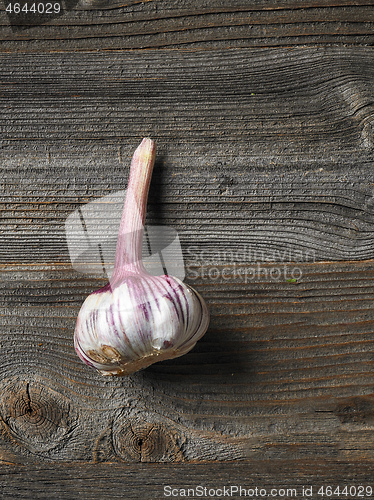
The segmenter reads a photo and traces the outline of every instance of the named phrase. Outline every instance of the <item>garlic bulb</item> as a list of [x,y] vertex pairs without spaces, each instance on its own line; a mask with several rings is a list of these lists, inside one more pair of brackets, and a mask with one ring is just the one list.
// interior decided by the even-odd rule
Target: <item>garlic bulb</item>
[[209,322],[209,313],[205,302],[197,292],[178,279],[168,275],[152,276],[145,269],[141,257],[143,233],[148,193],[156,152],[155,143],[146,137],[135,151],[131,165],[129,182],[118,236],[113,274],[108,284],[87,297],[78,315],[74,337],[74,343],[77,354],[84,363],[95,368],[103,375],[129,375],[156,362],[177,357],[190,351],[207,330]]

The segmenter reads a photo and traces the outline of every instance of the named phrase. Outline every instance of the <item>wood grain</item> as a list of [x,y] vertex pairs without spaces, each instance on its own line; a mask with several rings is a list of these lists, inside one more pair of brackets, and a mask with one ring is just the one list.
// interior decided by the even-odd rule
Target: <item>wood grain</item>
[[[161,155],[176,147],[179,155],[189,153],[189,157],[204,153],[207,168],[213,163],[206,158],[208,144],[212,155],[223,154],[222,162],[250,154],[254,156],[256,169],[262,164],[260,158],[266,158],[266,168],[270,168],[268,155],[275,161],[285,157],[295,165],[301,158],[310,160],[322,157],[332,160],[336,151],[338,156],[367,153],[373,146],[372,122],[373,118],[373,53],[371,48],[315,48],[287,48],[289,49],[189,51],[160,51],[104,53],[37,54],[3,55],[1,59],[2,100],[4,121],[2,127],[3,154],[15,154],[14,143],[22,153],[42,154],[45,160],[51,159],[56,151],[61,155],[74,154],[87,162],[81,153],[95,155],[99,148],[113,146],[118,160],[126,157],[134,146],[130,141],[150,132],[159,141]],[[182,151],[180,143],[189,143],[190,151]]]
[[[193,285],[207,299],[213,317],[208,332],[191,353],[181,358],[157,364],[128,378],[104,378],[82,364],[74,353],[72,338],[76,316],[86,294],[99,286],[100,281],[78,276],[68,269],[42,271],[41,266],[29,267],[23,283],[11,266],[2,270],[7,279],[1,295],[8,303],[2,307],[2,350],[6,361],[1,365],[2,399],[1,415],[4,443],[16,443],[22,457],[62,459],[145,461],[174,461],[301,458],[369,459],[374,446],[371,436],[374,420],[374,405],[372,388],[374,315],[372,310],[374,274],[373,261],[357,262],[297,264],[303,273],[298,283],[276,282],[262,275],[246,283],[236,274],[225,280],[197,279]],[[262,264],[263,269],[271,269],[274,264]],[[28,297],[28,301],[21,305],[22,297]]]
[[21,52],[53,51],[64,52],[74,50],[95,51],[99,50],[148,49],[154,48],[165,49],[189,48],[193,50],[199,49],[282,46],[320,44],[372,44],[374,40],[373,33],[374,14],[371,1],[365,0],[320,0],[316,1],[304,0],[297,2],[293,0],[271,1],[236,1],[225,2],[218,0],[202,3],[195,0],[184,0],[177,3],[170,0],[161,2],[153,1],[142,2],[136,1],[118,2],[105,0],[101,2],[82,0],[71,7],[61,16],[29,29],[12,30],[4,10],[6,5],[1,5],[0,22],[4,27],[2,37],[4,51]]
[[[163,486],[220,486],[231,483],[262,487],[371,484],[374,447],[373,330],[374,265],[373,238],[374,64],[372,3],[364,0],[237,1],[200,3],[195,0],[128,2],[84,0],[47,24],[23,29],[12,29],[1,3],[0,121],[0,355],[0,496],[7,498],[164,498]],[[143,136],[151,136],[158,143],[158,155],[150,194],[147,224],[167,224],[179,233],[185,260],[186,280],[207,299],[212,318],[208,332],[188,356],[154,365],[128,378],[104,378],[80,362],[74,351],[72,338],[77,314],[85,296],[105,283],[103,277],[78,273],[71,264],[65,233],[66,217],[93,200],[126,187],[131,154]]]
[[[314,495],[321,486],[344,486],[356,488],[372,484],[372,465],[364,462],[357,464],[351,462],[321,461],[316,462],[304,460],[287,462],[277,461],[276,469],[271,462],[258,460],[248,464],[240,463],[187,465],[183,464],[140,464],[134,465],[102,464],[98,465],[86,464],[43,464],[25,467],[3,466],[0,473],[4,498],[31,499],[37,498],[44,499],[56,498],[74,500],[81,498],[107,500],[129,498],[136,500],[141,499],[159,499],[168,498],[164,494],[164,487],[168,486],[176,490],[184,489],[186,498],[188,488],[192,489],[201,486],[209,494],[210,489],[220,489],[225,487],[230,491],[231,486],[243,487],[246,491],[257,488],[257,493],[282,493],[274,498],[294,498],[296,493],[300,497],[304,488],[313,488]],[[234,492],[232,498],[240,498]]]
[[[372,403],[373,197],[372,151],[373,55],[369,48],[298,48],[194,53],[137,53],[4,56],[2,76],[6,123],[2,148],[1,347],[5,360],[1,367],[3,459],[9,461],[61,460],[157,462],[174,462],[312,458],[367,459],[371,457]],[[143,134],[155,137],[160,147],[149,200],[148,224],[167,224],[178,231],[184,252],[187,279],[208,300],[212,317],[209,331],[192,353],[178,360],[162,363],[125,379],[104,379],[78,361],[71,341],[79,308],[86,296],[105,283],[103,279],[73,271],[66,242],[65,220],[74,210],[99,197],[125,187],[131,154]],[[44,60],[43,71],[36,62]]]
[[69,262],[65,233],[65,220],[75,209],[95,199],[126,187],[130,157],[143,135],[153,137],[158,145],[158,156],[150,194],[148,220],[150,224],[166,224],[177,230],[190,261],[194,246],[210,260],[222,261],[227,252],[239,249],[246,253],[246,261],[262,256],[274,261],[286,252],[301,255],[304,260],[349,260],[373,258],[373,185],[374,56],[371,48],[279,49],[201,52],[140,53],[3,56],[2,61],[2,98],[5,119],[2,131],[2,239],[0,258],[1,262]]

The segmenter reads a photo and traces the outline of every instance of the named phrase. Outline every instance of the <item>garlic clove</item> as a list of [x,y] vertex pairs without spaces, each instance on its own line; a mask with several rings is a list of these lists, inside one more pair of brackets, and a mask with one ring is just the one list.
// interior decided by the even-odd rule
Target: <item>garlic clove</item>
[[144,139],[135,152],[131,166],[130,177],[117,244],[115,267],[109,284],[87,297],[78,315],[74,338],[76,352],[83,362],[95,368],[103,375],[129,375],[156,362],[181,356],[191,350],[199,339],[205,334],[209,324],[209,311],[203,298],[193,289],[178,279],[168,275],[152,276],[145,271],[141,257],[141,247],[148,191],[155,158],[155,143],[149,139]]

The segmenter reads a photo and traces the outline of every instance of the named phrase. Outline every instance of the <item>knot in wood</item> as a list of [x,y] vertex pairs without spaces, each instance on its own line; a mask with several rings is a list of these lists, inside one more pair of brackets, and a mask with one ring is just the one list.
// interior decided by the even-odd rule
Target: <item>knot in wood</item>
[[181,448],[181,444],[184,440],[175,429],[158,422],[147,422],[138,418],[122,419],[114,423],[113,430],[113,445],[116,453],[123,461],[138,462],[179,462],[183,460],[183,454]]
[[2,392],[0,403],[0,415],[7,431],[13,439],[33,452],[42,452],[55,448],[70,431],[72,426],[70,406],[66,398],[47,387],[34,382],[18,381],[9,384]]
[[335,413],[343,424],[368,424],[373,425],[374,421],[374,398],[371,396],[359,396],[341,400],[337,405],[335,409]]

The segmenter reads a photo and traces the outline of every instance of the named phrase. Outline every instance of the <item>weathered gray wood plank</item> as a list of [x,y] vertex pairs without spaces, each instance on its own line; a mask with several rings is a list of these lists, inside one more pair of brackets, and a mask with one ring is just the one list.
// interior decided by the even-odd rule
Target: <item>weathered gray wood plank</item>
[[[1,347],[3,362],[0,368],[1,392],[2,460],[16,462],[41,459],[152,462],[218,460],[329,458],[344,460],[371,459],[374,449],[372,434],[374,407],[372,381],[374,337],[373,326],[374,267],[372,261],[357,263],[298,264],[304,275],[298,284],[271,280],[263,275],[245,283],[242,276],[214,280],[201,278],[192,282],[206,299],[211,309],[212,321],[208,332],[191,353],[181,358],[151,366],[146,370],[126,378],[105,378],[83,365],[75,355],[72,338],[77,313],[86,294],[99,286],[102,281],[81,277],[64,266],[25,268],[22,275],[10,266],[3,268],[1,320]],[[270,270],[275,265],[267,264],[261,267]]]
[[[204,7],[194,1],[176,2],[88,2],[43,26],[13,32],[2,9],[1,90],[0,354],[0,424],[1,496],[8,498],[163,498],[162,487],[168,482],[181,487],[217,478],[222,482],[243,481],[264,486],[370,483],[374,445],[373,354],[373,149],[374,58],[373,43],[373,10],[369,1],[231,2],[229,6],[217,0]],[[186,259],[187,280],[205,296],[213,315],[210,329],[193,351],[183,358],[158,364],[125,379],[101,377],[80,362],[73,349],[72,337],[77,313],[85,296],[105,281],[72,271],[63,228],[67,215],[91,201],[126,186],[130,156],[141,138],[150,135],[159,143],[159,153],[150,195],[148,222],[170,225],[179,232]],[[297,267],[302,273],[296,284],[288,281]],[[55,466],[63,460],[82,464]],[[279,280],[269,273],[280,268]],[[217,462],[198,467],[194,462]]]
[[[373,109],[373,50],[369,48],[331,48],[311,48],[251,50],[181,51],[140,51],[112,53],[28,54],[4,54],[1,59],[1,73],[3,114],[2,135],[3,152],[12,151],[12,145],[31,147],[34,154],[39,151],[38,144],[44,144],[43,154],[76,151],[77,146],[90,146],[93,152],[104,145],[115,145],[130,149],[129,139],[151,133],[164,147],[188,142],[191,148],[213,146],[212,154],[224,151],[230,159],[249,153],[257,158],[271,156],[292,159],[294,165],[300,157],[308,159],[364,153],[373,147],[372,123]],[[190,155],[198,152],[190,149]]]
[[[3,466],[0,472],[3,499],[49,499],[53,498],[73,500],[79,499],[106,500],[129,498],[133,500],[163,499],[168,497],[163,494],[170,492],[169,486],[175,494],[179,492],[178,498],[200,498],[192,495],[192,490],[199,486],[209,495],[209,489],[224,489],[231,492],[231,486],[245,489],[248,496],[254,489],[254,498],[257,490],[257,496],[273,494],[272,498],[302,498],[303,488],[312,488],[313,498],[317,498],[317,492],[320,487],[333,486],[333,492],[338,485],[342,490],[346,484],[351,491],[367,494],[366,486],[372,486],[372,465],[366,462],[354,463],[350,462],[322,461],[315,462],[302,460],[287,462],[279,461],[275,467],[269,461],[256,461],[240,464],[162,465],[131,465],[101,464],[100,466],[84,464],[42,465],[27,468]],[[231,498],[243,498],[238,496],[233,489]],[[190,487],[190,496],[186,495]],[[362,491],[359,486],[365,486]]]
[[[145,462],[302,458],[368,459],[371,455],[372,395],[372,260],[354,263],[351,259],[372,259],[373,205],[372,146],[373,52],[367,48],[308,49],[197,53],[143,53],[4,56],[2,74],[5,123],[2,142],[1,348],[5,359],[1,367],[3,460],[115,460]],[[142,135],[152,135],[160,146],[150,200],[148,222],[168,224],[179,232],[185,253],[187,278],[207,299],[213,316],[209,331],[193,352],[182,359],[157,365],[126,379],[104,379],[79,362],[71,340],[78,310],[86,295],[105,282],[72,271],[65,239],[64,223],[70,213],[91,200],[125,187],[131,154]],[[302,270],[301,284],[288,283],[291,273],[296,266]],[[342,260],[340,264],[317,264],[316,260]],[[280,268],[277,280],[264,272]],[[237,274],[241,264],[247,271]],[[43,72],[37,63],[44,60]]]
[[130,157],[141,137],[149,135],[157,141],[159,150],[151,191],[148,222],[154,224],[166,224],[178,230],[186,251],[195,245],[208,256],[241,248],[256,261],[256,254],[277,255],[287,252],[312,255],[316,260],[373,259],[373,153],[374,51],[369,48],[280,49],[198,52],[88,54],[3,56],[1,72],[3,115],[1,162],[2,166],[2,242],[0,256],[1,262],[68,262],[64,225],[67,216],[84,203],[126,187]]
[[5,13],[5,5],[1,4],[0,23],[4,28],[0,38],[3,42],[3,50],[15,52],[90,50],[104,50],[164,48],[186,48],[196,49],[300,45],[333,43],[342,44],[372,44],[374,40],[373,33],[374,15],[371,2],[367,0],[321,0],[315,1],[305,0],[297,2],[293,0],[275,1],[236,1],[224,2],[220,0],[203,3],[193,0],[174,1],[120,2],[96,2],[84,0],[77,4],[68,12],[39,26],[35,26],[26,30],[12,31]]

